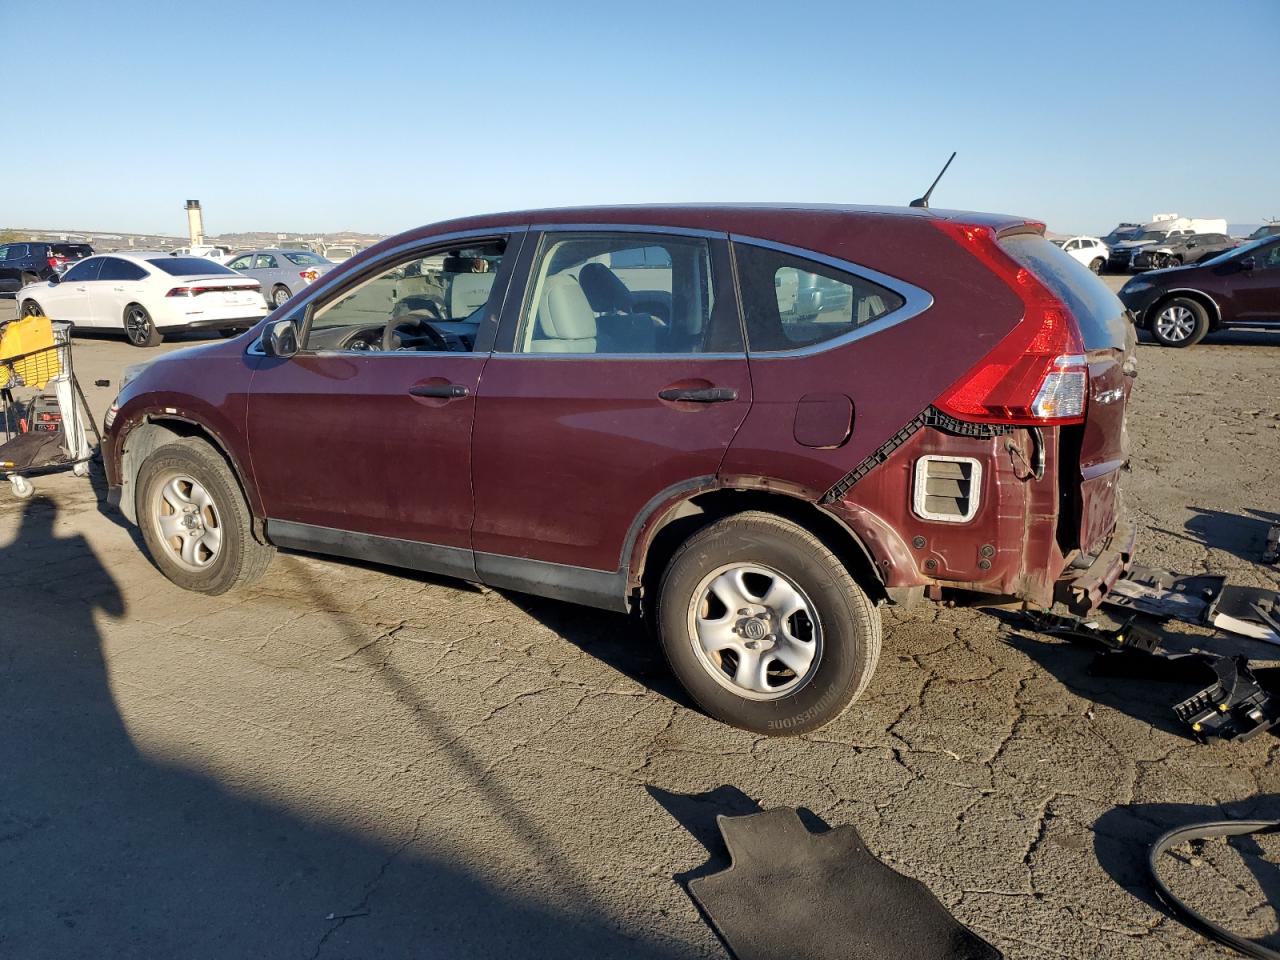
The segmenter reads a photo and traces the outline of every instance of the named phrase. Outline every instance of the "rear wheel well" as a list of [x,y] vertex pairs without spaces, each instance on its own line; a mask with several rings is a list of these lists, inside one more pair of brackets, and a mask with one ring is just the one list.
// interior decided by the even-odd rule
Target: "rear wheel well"
[[[641,560],[640,586],[643,598],[655,598],[663,572],[679,547],[699,530],[725,517],[749,511],[761,511],[789,520],[817,537],[832,551],[871,599],[877,603],[887,598],[886,591],[871,556],[861,541],[838,520],[807,501],[788,495],[755,490],[717,489],[696,495],[670,508],[662,519]],[[646,610],[651,608],[652,603],[642,603]]]
[[1209,330],[1217,329],[1221,323],[1217,307],[1210,297],[1197,291],[1185,290],[1176,290],[1163,295],[1148,307],[1144,320],[1144,327],[1150,329],[1155,317],[1162,308],[1172,300],[1181,298],[1191,300],[1201,305],[1205,310],[1209,319]]
[[[154,450],[173,440],[189,438],[201,440],[223,458],[245,497],[246,503],[252,502],[236,464],[216,436],[200,424],[189,420],[174,418],[153,418],[136,427],[127,435],[121,457],[120,477],[122,489],[120,505],[127,518],[136,524],[135,497],[136,479],[141,465]],[[254,515],[252,525],[255,539],[266,543],[260,519]]]

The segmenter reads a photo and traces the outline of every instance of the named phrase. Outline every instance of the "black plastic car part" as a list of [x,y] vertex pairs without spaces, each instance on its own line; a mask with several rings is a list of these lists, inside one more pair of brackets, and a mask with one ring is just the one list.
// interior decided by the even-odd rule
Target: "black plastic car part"
[[1280,953],[1252,940],[1240,937],[1206,918],[1175,896],[1161,877],[1159,870],[1161,858],[1169,851],[1184,843],[1199,840],[1277,832],[1280,828],[1280,821],[1252,820],[1227,820],[1186,825],[1167,832],[1157,839],[1149,851],[1148,867],[1152,884],[1158,896],[1178,920],[1208,937],[1230,947],[1243,955],[1261,960],[1280,960]]

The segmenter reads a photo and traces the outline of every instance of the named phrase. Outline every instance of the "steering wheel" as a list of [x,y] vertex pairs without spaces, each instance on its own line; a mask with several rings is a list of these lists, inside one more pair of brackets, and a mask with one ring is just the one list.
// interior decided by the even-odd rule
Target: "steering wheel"
[[420,337],[428,341],[431,351],[450,352],[450,346],[444,336],[432,326],[428,319],[419,312],[408,312],[391,318],[385,326],[383,331],[381,349],[389,352],[399,349],[399,332],[403,331],[411,337]]

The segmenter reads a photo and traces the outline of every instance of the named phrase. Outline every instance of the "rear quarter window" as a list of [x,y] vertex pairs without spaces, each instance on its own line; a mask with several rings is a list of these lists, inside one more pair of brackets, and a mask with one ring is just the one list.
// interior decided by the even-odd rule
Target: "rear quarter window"
[[1086,350],[1107,349],[1125,349],[1127,326],[1124,306],[1111,290],[1084,265],[1067,254],[1040,235],[1027,233],[1000,238],[1000,246],[1021,265],[1031,272],[1067,305],[1078,322]]
[[738,242],[734,246],[749,350],[753,352],[778,352],[811,346],[849,334],[902,308],[906,302],[901,295],[869,280],[792,254]]

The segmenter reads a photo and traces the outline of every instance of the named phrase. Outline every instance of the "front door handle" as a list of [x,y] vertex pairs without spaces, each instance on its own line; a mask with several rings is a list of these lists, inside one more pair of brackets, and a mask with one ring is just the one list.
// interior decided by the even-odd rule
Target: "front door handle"
[[469,390],[465,385],[449,383],[435,383],[411,386],[408,391],[410,395],[418,397],[448,399],[460,399],[469,395]]
[[702,403],[713,403],[735,401],[738,396],[736,389],[728,387],[683,388],[669,387],[659,391],[658,396],[661,400],[672,401]]

